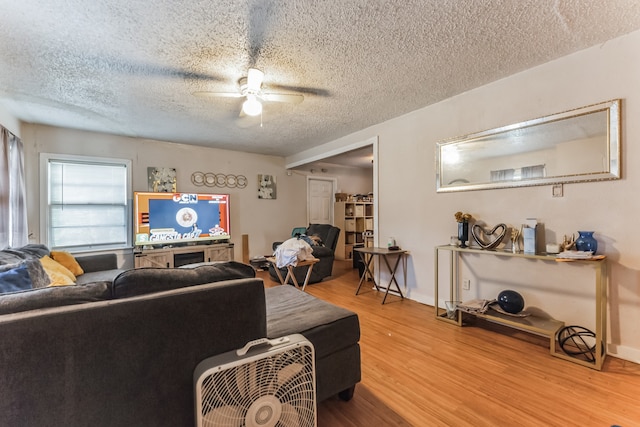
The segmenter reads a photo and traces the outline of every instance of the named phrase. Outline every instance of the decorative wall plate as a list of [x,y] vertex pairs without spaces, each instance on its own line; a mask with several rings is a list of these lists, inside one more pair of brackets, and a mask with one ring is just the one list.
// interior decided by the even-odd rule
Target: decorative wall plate
[[191,179],[192,183],[196,186],[218,187],[237,188],[244,188],[247,184],[247,178],[243,175],[226,174],[209,172],[205,173],[198,171],[192,174]]
[[500,244],[504,237],[506,233],[507,227],[504,223],[500,223],[494,227],[491,230],[487,230],[477,224],[474,224],[471,230],[474,240],[484,249],[494,249]]

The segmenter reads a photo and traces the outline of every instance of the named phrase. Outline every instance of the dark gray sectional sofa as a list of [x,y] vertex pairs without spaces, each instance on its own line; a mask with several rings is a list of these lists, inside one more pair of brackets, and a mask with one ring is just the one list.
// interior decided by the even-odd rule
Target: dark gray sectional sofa
[[274,338],[293,333],[302,333],[315,346],[317,395],[318,401],[337,395],[349,400],[360,377],[359,322],[355,313],[320,300],[287,285],[267,289],[249,265],[233,262],[174,269],[146,268],[117,272],[114,256],[76,258],[86,272],[82,283],[72,286],[44,288],[0,295],[0,426],[190,426],[195,424],[193,382],[193,369],[203,359],[244,346],[248,341],[264,337]]

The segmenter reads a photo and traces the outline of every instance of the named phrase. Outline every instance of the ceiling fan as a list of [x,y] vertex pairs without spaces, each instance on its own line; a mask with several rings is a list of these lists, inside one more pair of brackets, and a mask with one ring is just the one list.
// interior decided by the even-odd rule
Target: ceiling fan
[[246,77],[242,77],[238,82],[239,86],[239,92],[218,92],[202,91],[194,92],[193,95],[207,97],[221,97],[246,98],[242,106],[241,113],[251,116],[259,116],[262,112],[262,102],[281,102],[298,104],[304,100],[303,94],[277,93],[267,93],[262,91],[262,83],[264,79],[264,73],[256,68],[249,68]]

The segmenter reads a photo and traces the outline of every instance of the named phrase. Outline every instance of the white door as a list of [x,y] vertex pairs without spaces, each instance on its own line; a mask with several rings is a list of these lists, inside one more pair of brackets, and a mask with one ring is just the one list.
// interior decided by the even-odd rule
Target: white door
[[333,224],[333,204],[334,190],[336,183],[335,179],[326,179],[308,178],[308,224]]

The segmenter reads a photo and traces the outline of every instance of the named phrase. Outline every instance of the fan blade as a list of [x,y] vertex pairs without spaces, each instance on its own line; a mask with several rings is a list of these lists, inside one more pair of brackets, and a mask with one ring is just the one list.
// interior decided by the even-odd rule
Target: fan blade
[[247,89],[250,91],[257,92],[260,90],[264,77],[264,73],[256,68],[249,68],[247,78]]
[[193,92],[192,95],[199,97],[222,97],[235,98],[239,98],[243,97],[243,95],[237,92],[220,92],[200,91],[196,91],[198,92]]
[[280,387],[297,375],[303,370],[304,366],[299,363],[293,363],[286,366],[277,372],[277,382]]
[[[288,403],[282,404],[282,413],[279,420],[280,424],[284,427],[298,427],[302,425],[307,425],[305,424],[301,424],[301,419],[299,414],[296,408],[292,405]],[[304,421],[309,421],[308,419]]]
[[224,406],[213,409],[203,416],[202,423],[203,427],[241,427],[243,423],[243,412],[241,408],[236,406]]
[[331,94],[328,90],[319,88],[288,85],[270,84],[269,88],[277,91],[298,93],[306,95],[325,97],[331,96]]
[[263,93],[261,96],[262,99],[266,101],[276,102],[280,102],[298,104],[304,100],[304,96],[300,94],[291,94],[269,93]]

